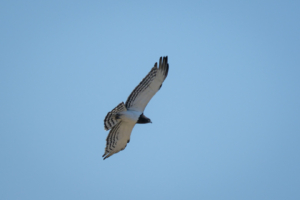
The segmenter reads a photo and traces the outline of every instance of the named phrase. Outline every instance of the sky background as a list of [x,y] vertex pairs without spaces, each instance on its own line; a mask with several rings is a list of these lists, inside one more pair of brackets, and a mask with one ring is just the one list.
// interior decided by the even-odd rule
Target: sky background
[[[0,1],[0,199],[7,200],[53,199],[57,200],[132,199],[158,200],[207,199],[249,200],[258,199],[300,199],[300,7],[300,1],[259,1],[55,1]],[[160,56],[169,56],[169,74],[161,89],[148,104],[144,113],[154,123],[135,126],[126,149],[102,161],[107,133],[104,129],[103,120],[107,113],[128,97],[131,92],[150,70]]]

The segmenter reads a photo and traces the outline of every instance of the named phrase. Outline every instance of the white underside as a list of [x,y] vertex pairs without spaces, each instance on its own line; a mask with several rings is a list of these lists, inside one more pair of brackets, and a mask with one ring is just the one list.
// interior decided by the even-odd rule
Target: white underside
[[128,111],[120,112],[121,116],[120,115],[121,120],[126,122],[133,123],[135,124],[138,120],[140,116],[143,113],[139,111],[130,110],[126,110]]

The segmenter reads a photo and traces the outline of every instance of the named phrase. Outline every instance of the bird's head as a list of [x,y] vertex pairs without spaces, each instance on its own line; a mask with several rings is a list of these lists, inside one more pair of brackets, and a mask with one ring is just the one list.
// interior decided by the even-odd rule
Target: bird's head
[[151,123],[153,122],[142,113],[139,118],[137,122],[138,124],[142,124]]

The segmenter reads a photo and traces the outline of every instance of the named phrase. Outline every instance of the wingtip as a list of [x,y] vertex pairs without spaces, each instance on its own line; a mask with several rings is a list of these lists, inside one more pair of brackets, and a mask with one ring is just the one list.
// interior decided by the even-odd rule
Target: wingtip
[[168,75],[169,68],[169,64],[167,62],[167,67],[165,73],[165,77],[169,76]]
[[161,68],[162,64],[162,62],[163,58],[161,57],[160,56],[159,63],[159,68]]
[[104,160],[109,157],[106,153],[101,157],[105,157],[102,159]]
[[160,57],[160,63],[159,68],[162,70],[165,77],[166,78],[168,74],[169,68],[168,60],[168,56],[163,56],[165,57]]

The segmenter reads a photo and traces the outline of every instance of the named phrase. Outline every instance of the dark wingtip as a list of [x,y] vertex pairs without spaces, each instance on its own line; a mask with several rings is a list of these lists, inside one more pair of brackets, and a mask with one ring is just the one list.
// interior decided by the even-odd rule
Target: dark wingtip
[[167,62],[167,68],[165,72],[165,77],[167,77],[169,69],[169,64]]
[[104,160],[108,158],[109,156],[106,155],[103,159]]
[[159,69],[161,67],[163,62],[162,61],[162,57],[160,57],[159,62]]
[[165,76],[165,79],[167,77],[169,69],[168,58],[168,56],[164,56],[166,57],[163,57],[163,62],[161,67],[162,67],[163,72]]

